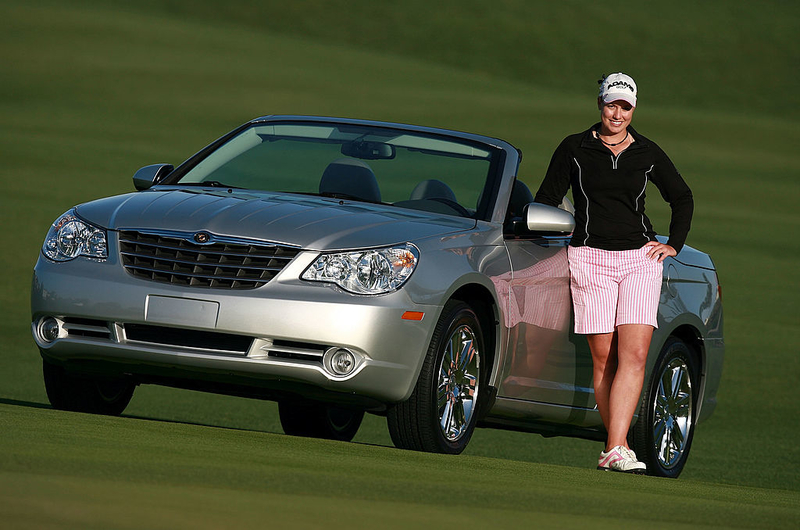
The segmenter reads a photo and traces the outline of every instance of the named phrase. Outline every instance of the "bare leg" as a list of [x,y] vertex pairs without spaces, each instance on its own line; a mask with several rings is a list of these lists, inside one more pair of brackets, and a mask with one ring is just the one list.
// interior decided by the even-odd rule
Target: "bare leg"
[[611,388],[617,368],[617,336],[616,332],[609,333],[588,335],[587,339],[590,347],[593,363],[593,380],[597,407],[604,425],[608,429],[609,421],[609,404]]
[[614,333],[590,335],[587,337],[592,354],[595,397],[602,420],[608,432],[606,451],[618,445],[628,447],[627,436],[632,417],[638,405],[643,385],[645,366],[653,330],[653,326],[637,324],[620,325]]
[[607,427],[608,437],[606,450],[619,445],[627,446],[627,436],[634,412],[638,406],[643,384],[647,356],[654,328],[650,325],[636,324],[628,324],[617,327],[618,340],[617,369],[611,387],[609,398],[609,411]]

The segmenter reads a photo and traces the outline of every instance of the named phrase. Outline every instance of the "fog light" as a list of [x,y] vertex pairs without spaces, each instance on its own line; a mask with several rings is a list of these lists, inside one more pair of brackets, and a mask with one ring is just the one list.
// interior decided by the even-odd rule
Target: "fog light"
[[333,373],[337,375],[346,376],[353,372],[356,366],[356,359],[353,353],[345,349],[337,349],[332,355],[330,359],[330,367]]
[[52,317],[46,317],[41,321],[39,326],[40,336],[47,342],[53,342],[59,337],[60,331],[60,327],[58,321]]

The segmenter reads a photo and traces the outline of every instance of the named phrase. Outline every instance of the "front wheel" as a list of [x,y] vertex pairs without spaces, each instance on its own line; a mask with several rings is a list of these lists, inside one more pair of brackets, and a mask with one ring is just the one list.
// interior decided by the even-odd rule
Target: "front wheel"
[[124,378],[95,378],[70,374],[60,366],[43,361],[43,375],[47,396],[52,406],[57,409],[62,410],[117,416],[122,413],[127,406],[131,399],[135,388],[134,384]]
[[291,400],[279,401],[279,418],[284,432],[289,435],[345,441],[352,441],[362,422],[365,411],[340,408],[325,404],[311,401]]
[[396,447],[429,452],[455,454],[461,453],[469,442],[476,424],[480,392],[483,386],[482,355],[484,347],[480,323],[474,311],[464,302],[450,301],[445,306],[436,327],[416,386],[409,399],[394,406],[387,412],[387,421],[391,437]]
[[634,448],[638,456],[647,466],[648,475],[677,478],[681,472],[687,460],[691,446],[695,425],[699,384],[699,366],[697,358],[688,346],[678,338],[671,337],[665,344],[654,367],[649,383],[646,387],[639,418],[632,431]]

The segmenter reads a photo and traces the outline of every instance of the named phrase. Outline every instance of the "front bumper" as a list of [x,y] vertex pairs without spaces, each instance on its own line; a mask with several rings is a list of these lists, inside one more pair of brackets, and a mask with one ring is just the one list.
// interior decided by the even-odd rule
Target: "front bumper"
[[[112,256],[103,262],[82,258],[64,263],[53,263],[41,256],[34,270],[31,304],[33,336],[44,358],[69,368],[127,374],[143,382],[169,381],[180,386],[191,386],[193,380],[237,386],[246,394],[261,388],[305,392],[322,392],[343,402],[359,397],[382,404],[405,400],[413,390],[440,308],[415,304],[403,290],[376,297],[355,296],[328,285],[303,282],[297,279],[317,253],[302,253],[267,285],[257,289],[241,291],[180,287],[134,278]],[[349,350],[357,360],[353,373],[337,376],[330,368],[329,359],[337,349]],[[58,323],[57,338],[47,337],[40,324],[49,317]],[[424,312],[422,320],[403,320],[405,311]]]

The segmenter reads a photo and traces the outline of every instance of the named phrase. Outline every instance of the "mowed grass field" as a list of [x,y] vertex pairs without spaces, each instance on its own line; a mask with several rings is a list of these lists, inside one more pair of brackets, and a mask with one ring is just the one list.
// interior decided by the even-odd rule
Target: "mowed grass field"
[[[4,228],[0,233],[0,305],[0,526],[7,528],[208,528],[229,527],[362,528],[454,524],[508,527],[795,527],[800,519],[800,431],[796,393],[800,380],[800,326],[797,277],[800,183],[799,8],[790,2],[676,2],[646,9],[631,1],[605,7],[583,2],[399,2],[392,5],[356,0],[344,7],[301,0],[285,5],[248,1],[226,3],[177,1],[0,1],[0,211]],[[141,386],[121,419],[52,411],[43,390],[39,357],[29,333],[30,274],[49,224],[69,207],[98,197],[132,191],[131,175],[138,167],[157,162],[178,163],[223,133],[258,114],[289,113],[359,117],[455,128],[501,137],[524,151],[520,177],[535,188],[558,141],[596,121],[594,78],[617,69],[627,71],[640,83],[640,104],[633,125],[657,141],[669,154],[694,190],[697,210],[688,243],[711,254],[719,269],[725,306],[727,355],[717,412],[697,430],[688,467],[677,481],[594,472],[599,443],[479,429],[465,454],[454,458],[393,450],[382,418],[369,416],[353,444],[291,438],[281,434],[274,403]],[[647,209],[665,232],[668,212],[653,188]]]

